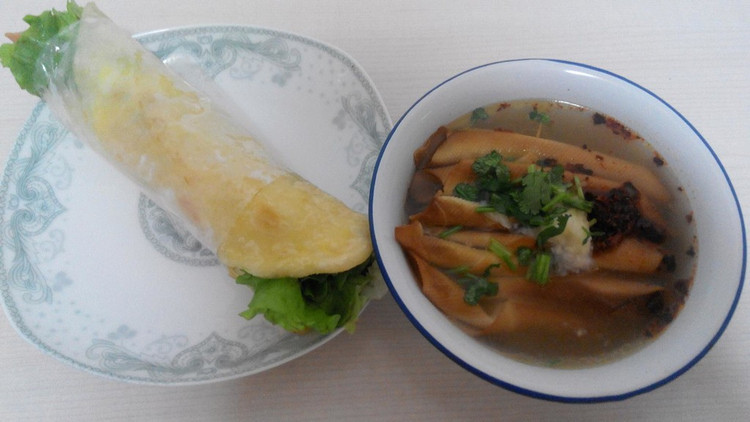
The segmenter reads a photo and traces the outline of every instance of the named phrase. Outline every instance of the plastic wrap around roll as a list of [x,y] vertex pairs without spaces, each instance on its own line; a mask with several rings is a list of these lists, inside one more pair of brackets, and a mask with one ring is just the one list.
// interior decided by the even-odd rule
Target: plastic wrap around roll
[[142,186],[158,204],[182,217],[190,226],[194,235],[216,252],[223,263],[235,271],[240,270],[263,278],[294,277],[345,271],[367,260],[372,253],[366,216],[352,211],[339,201],[276,163],[247,130],[207,96],[196,90],[92,5],[87,5],[80,21],[66,30],[69,41],[58,45],[42,60],[58,60],[63,65],[47,66],[49,85],[41,96],[74,133]]

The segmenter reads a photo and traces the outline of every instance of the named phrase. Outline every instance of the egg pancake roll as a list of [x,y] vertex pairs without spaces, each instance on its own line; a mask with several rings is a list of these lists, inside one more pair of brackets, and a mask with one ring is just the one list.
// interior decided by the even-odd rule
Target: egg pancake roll
[[[304,321],[309,309],[280,309],[287,305],[273,306],[251,302],[251,311],[242,314],[249,318],[258,313],[294,332],[313,328],[324,333],[353,322],[366,299],[366,287],[372,280],[371,268],[372,252],[367,218],[275,161],[265,148],[238,119],[212,97],[195,88],[89,3],[84,8],[68,1],[66,12],[48,11],[39,16],[26,16],[30,29],[12,37],[16,42],[0,47],[1,64],[10,68],[22,88],[41,97],[60,120],[76,135],[141,186],[155,203],[179,216],[199,240],[212,250],[240,283],[250,285],[257,291],[273,281],[295,279],[299,291],[283,293],[303,296],[305,306],[324,313],[328,322]],[[318,304],[305,288],[319,293],[321,284],[335,295],[346,289],[345,297],[325,298]],[[358,288],[342,287],[342,280]],[[287,320],[284,312],[296,315]]]

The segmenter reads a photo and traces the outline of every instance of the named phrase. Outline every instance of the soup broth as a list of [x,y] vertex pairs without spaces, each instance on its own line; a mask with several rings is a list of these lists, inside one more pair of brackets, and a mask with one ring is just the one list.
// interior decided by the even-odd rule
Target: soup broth
[[424,294],[440,309],[467,332],[505,355],[531,364],[567,368],[594,366],[632,353],[660,334],[678,314],[692,284],[698,244],[688,200],[665,159],[634,131],[613,118],[578,105],[554,101],[532,100],[491,104],[475,109],[440,128],[415,153],[416,170],[404,205],[410,222],[396,229],[396,237],[407,256]]

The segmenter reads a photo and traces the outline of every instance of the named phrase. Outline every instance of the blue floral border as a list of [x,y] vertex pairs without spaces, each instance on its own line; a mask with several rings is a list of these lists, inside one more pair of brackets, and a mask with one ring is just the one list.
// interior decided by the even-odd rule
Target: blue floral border
[[[6,312],[18,332],[25,338],[44,352],[75,367],[112,378],[134,382],[164,384],[179,384],[203,382],[246,375],[271,367],[305,353],[332,338],[335,334],[324,336],[314,335],[300,336],[288,334],[266,351],[266,356],[274,356],[265,361],[260,352],[252,353],[243,344],[226,339],[215,333],[177,353],[170,365],[156,364],[143,359],[137,354],[109,340],[95,340],[86,353],[89,358],[97,362],[100,367],[78,361],[62,354],[43,342],[26,324],[10,292],[11,286],[3,261],[5,247],[0,249],[0,290]],[[262,35],[302,43],[323,51],[346,65],[355,75],[361,86],[365,88],[368,97],[357,105],[349,103],[350,99],[342,99],[342,106],[363,132],[377,147],[374,154],[366,157],[359,176],[351,186],[366,197],[366,188],[361,180],[369,177],[377,152],[391,126],[391,122],[379,96],[369,80],[351,58],[342,52],[317,41],[296,35],[262,28],[229,26],[204,26],[161,31],[141,35],[136,38],[143,43],[168,40],[176,37],[199,34],[232,33]],[[6,166],[0,188],[0,225],[5,229],[4,215],[13,168],[28,136],[45,105],[39,102],[18,137]],[[202,357],[195,361],[195,355],[201,355],[206,349],[211,351],[210,359]],[[58,209],[47,216],[49,222],[65,210]],[[144,376],[126,375],[129,370],[145,372]],[[262,367],[246,367],[258,361]],[[260,44],[267,48],[273,44]],[[376,130],[379,124],[383,131]]]

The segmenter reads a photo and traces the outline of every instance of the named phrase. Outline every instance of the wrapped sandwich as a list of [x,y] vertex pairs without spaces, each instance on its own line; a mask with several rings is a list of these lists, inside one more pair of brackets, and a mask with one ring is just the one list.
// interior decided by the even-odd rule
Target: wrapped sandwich
[[373,290],[373,259],[367,218],[276,162],[243,124],[217,102],[215,96],[197,90],[105,16],[92,3],[82,7],[70,0],[65,11],[53,10],[23,18],[30,26],[24,33],[8,35],[13,42],[0,47],[0,62],[11,70],[20,87],[41,98],[69,130],[138,183],[157,204],[179,216],[202,243],[213,250],[237,282],[253,288],[253,300],[241,315],[249,319],[259,314],[290,331],[328,333],[340,327],[351,327]]

